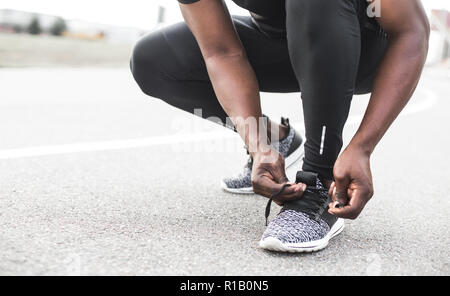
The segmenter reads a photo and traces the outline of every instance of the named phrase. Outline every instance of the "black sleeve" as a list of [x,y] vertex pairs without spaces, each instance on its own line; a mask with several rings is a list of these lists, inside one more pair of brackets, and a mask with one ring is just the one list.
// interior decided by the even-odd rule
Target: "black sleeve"
[[199,1],[201,0],[178,0],[178,2],[185,4],[191,4]]

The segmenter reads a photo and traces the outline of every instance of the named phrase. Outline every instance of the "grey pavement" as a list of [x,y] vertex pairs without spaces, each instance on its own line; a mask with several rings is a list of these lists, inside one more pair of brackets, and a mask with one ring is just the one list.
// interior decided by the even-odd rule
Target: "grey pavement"
[[[197,127],[203,122],[140,93],[127,70],[69,69],[0,69],[1,90],[0,95],[0,275],[379,275],[450,275],[450,199],[449,116],[450,70],[440,67],[427,69],[409,108],[392,127],[371,158],[376,194],[359,219],[347,222],[345,231],[332,241],[327,249],[313,254],[289,254],[269,253],[258,248],[257,243],[264,229],[264,210],[266,199],[257,195],[245,196],[227,194],[219,188],[219,179],[237,172],[244,163],[246,156],[236,136],[226,132],[224,138],[189,142],[189,134],[204,135],[223,132],[219,128],[207,123],[200,132]],[[302,122],[299,94],[263,94],[264,112],[273,117],[286,115],[296,122]],[[368,101],[368,96],[355,97],[345,137],[347,144],[357,126],[357,121]],[[123,142],[130,139],[160,139],[146,146],[108,149],[109,141]],[[29,148],[30,153],[42,151],[35,147],[42,147],[49,155],[25,157],[13,156],[18,149]],[[83,152],[76,151],[79,143],[94,143],[101,148]],[[55,145],[67,144],[74,149],[63,154],[53,154]],[[165,136],[179,134],[180,142],[164,143]]]

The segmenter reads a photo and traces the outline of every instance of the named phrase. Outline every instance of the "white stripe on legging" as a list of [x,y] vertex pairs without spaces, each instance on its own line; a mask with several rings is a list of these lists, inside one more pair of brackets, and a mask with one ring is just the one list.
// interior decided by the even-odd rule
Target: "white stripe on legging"
[[320,150],[320,155],[323,155],[324,146],[325,138],[326,130],[326,126],[323,126],[322,131],[321,141]]

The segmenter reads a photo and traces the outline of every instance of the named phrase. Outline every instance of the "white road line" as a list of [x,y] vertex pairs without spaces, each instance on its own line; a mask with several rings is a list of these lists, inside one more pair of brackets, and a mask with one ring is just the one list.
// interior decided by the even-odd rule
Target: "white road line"
[[[14,149],[0,150],[0,160],[42,156],[74,153],[102,151],[128,149],[133,148],[159,146],[161,145],[198,142],[212,140],[230,138],[236,138],[235,134],[228,130],[223,131],[205,132],[186,134],[180,134],[147,138],[118,140],[67,144],[59,145],[33,147]],[[437,96],[432,90],[426,90],[426,99],[407,106],[400,115],[405,116],[421,112],[432,107],[437,101]],[[347,125],[353,125],[361,123],[362,115],[352,116],[347,120]],[[292,124],[298,126],[302,126],[302,122],[297,122]]]
[[157,146],[162,145],[184,143],[199,142],[209,140],[231,138],[236,136],[230,131],[220,131],[218,132],[206,132],[186,134],[180,134],[147,138],[104,141],[94,142],[78,143],[58,145],[33,147],[4,150],[0,150],[0,159],[10,159],[41,156],[85,152],[90,152],[112,150],[117,150],[133,148]]

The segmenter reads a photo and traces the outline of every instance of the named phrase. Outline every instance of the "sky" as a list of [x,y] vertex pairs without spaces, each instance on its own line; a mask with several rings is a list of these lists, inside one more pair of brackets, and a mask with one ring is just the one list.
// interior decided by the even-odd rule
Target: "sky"
[[[121,0],[0,0],[0,9],[6,8],[29,11],[61,16],[70,19],[76,19],[121,26],[134,27],[145,29],[153,27],[157,17],[157,6],[162,3],[167,7],[167,19],[180,19],[180,15],[177,2],[176,0],[129,0],[125,1]],[[434,8],[444,8],[450,11],[450,0],[422,0],[422,2],[427,9]],[[232,14],[244,14],[245,12],[237,7],[227,0],[229,8]]]

